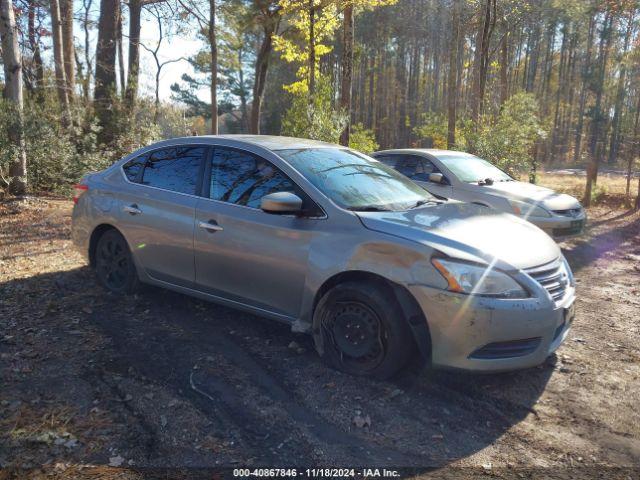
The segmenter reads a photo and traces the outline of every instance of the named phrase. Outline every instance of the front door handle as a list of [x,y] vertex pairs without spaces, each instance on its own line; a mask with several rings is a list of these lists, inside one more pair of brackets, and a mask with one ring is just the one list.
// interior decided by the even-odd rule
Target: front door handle
[[214,220],[210,220],[209,222],[199,221],[198,224],[199,227],[211,232],[219,231],[223,231],[223,227],[217,224],[218,223]]
[[123,207],[123,211],[128,213],[132,215],[135,215],[142,214],[142,212],[135,203],[131,205]]

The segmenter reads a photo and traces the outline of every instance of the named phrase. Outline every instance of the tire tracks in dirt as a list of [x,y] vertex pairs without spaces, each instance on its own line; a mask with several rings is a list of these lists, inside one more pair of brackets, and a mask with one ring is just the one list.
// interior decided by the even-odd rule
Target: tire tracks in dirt
[[[264,464],[273,464],[285,460],[307,464],[312,458],[318,465],[326,464],[325,458],[342,459],[345,463],[367,465],[381,464],[408,465],[420,464],[423,459],[362,438],[337,426],[309,408],[249,352],[225,332],[226,325],[214,324],[197,318],[184,297],[168,293],[172,301],[154,299],[151,312],[155,319],[153,323],[136,324],[136,320],[119,321],[106,314],[94,314],[94,320],[112,340],[112,345],[122,359],[149,378],[178,390],[207,416],[218,418],[217,429],[224,435],[232,435],[240,442],[247,457]],[[223,357],[235,367],[225,370],[207,368],[205,358]],[[264,406],[281,413],[277,422],[267,422],[259,406]],[[252,389],[255,398],[253,402],[243,401]],[[137,341],[136,336],[143,332],[144,339]],[[194,401],[194,393],[200,396],[200,401]],[[193,394],[187,395],[183,390],[191,390]],[[287,371],[279,373],[286,377]]]

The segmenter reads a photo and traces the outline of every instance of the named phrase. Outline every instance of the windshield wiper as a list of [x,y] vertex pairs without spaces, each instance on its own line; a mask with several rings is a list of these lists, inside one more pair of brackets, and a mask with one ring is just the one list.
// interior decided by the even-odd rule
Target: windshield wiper
[[391,209],[380,206],[374,205],[365,205],[363,206],[355,206],[347,208],[348,210],[353,211],[369,212],[373,212],[392,211]]
[[420,200],[416,202],[413,206],[409,207],[409,209],[414,209],[426,204],[438,204],[442,203],[442,202],[432,199],[428,199],[430,200]]

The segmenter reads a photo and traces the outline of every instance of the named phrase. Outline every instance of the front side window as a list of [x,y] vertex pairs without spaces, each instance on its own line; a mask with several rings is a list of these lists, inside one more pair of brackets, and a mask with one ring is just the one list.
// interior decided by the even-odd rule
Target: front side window
[[211,175],[210,198],[216,200],[259,209],[262,197],[275,192],[295,192],[295,186],[289,178],[268,161],[246,152],[232,149],[217,147],[214,151],[211,168]]
[[320,191],[341,207],[352,210],[403,210],[435,199],[430,194],[392,168],[374,159],[349,149],[329,148],[306,148],[276,151],[279,155],[287,161]]
[[176,192],[195,195],[199,172],[206,152],[206,147],[198,146],[186,146],[182,147],[173,147],[152,152],[147,159],[142,178],[142,184]]

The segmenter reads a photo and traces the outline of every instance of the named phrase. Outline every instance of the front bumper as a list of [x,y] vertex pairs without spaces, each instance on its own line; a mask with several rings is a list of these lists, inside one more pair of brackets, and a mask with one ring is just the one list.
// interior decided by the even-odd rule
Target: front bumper
[[548,218],[528,218],[528,220],[546,232],[546,233],[555,238],[559,238],[573,236],[583,233],[587,218],[586,214],[583,209],[578,216],[573,217],[554,214]]
[[575,297],[575,288],[569,287],[560,301],[554,302],[550,299],[533,298],[518,300],[495,299],[462,295],[424,286],[411,286],[410,290],[421,306],[427,320],[432,342],[432,363],[434,367],[445,367],[480,372],[492,372],[513,370],[532,367],[540,364],[561,345],[568,333],[573,319],[572,308]]

